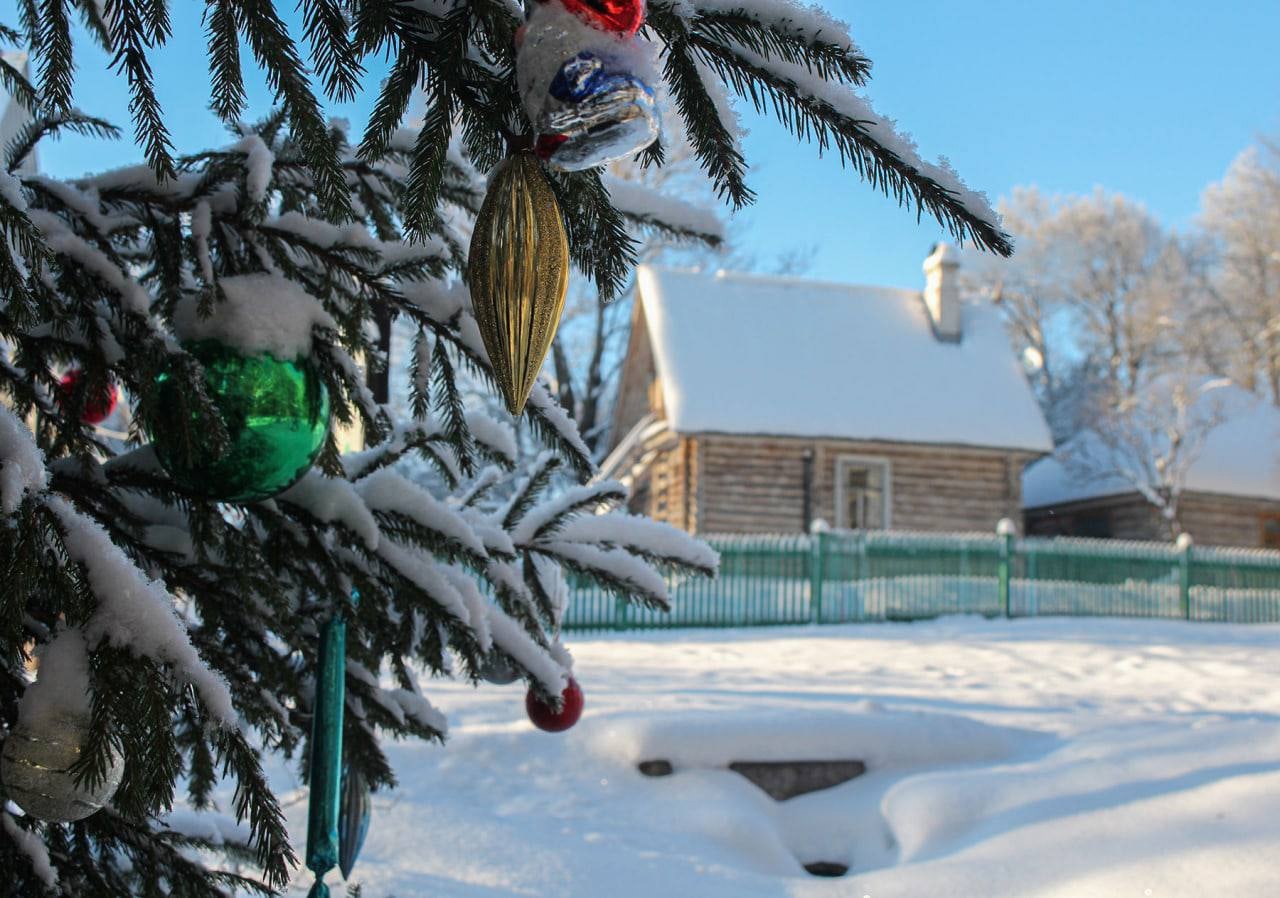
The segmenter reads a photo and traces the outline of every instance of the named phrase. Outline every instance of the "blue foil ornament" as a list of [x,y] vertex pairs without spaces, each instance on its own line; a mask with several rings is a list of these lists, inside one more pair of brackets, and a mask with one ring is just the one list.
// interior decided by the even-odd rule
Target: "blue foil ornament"
[[344,769],[340,812],[338,821],[339,865],[343,878],[349,880],[370,828],[372,807],[371,792],[364,777],[358,770],[348,766]]
[[611,57],[584,50],[563,63],[552,80],[536,124],[538,135],[534,150],[550,167],[565,171],[585,170],[629,157],[648,146],[658,137],[660,128],[654,92],[646,83]]
[[329,890],[323,881],[325,874],[339,863],[339,818],[342,765],[342,737],[345,694],[345,646],[346,620],[338,612],[321,629],[310,751],[310,787],[306,863],[316,876],[316,881],[309,893],[310,898],[329,898]]

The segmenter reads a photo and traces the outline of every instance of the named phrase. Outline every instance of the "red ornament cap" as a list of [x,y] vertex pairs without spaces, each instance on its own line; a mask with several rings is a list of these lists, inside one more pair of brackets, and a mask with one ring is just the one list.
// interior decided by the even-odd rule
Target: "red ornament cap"
[[559,712],[544,702],[530,689],[526,696],[526,711],[531,722],[538,728],[547,732],[562,732],[574,726],[580,718],[584,707],[584,695],[576,680],[570,676],[561,695],[562,704]]
[[[93,426],[100,424],[108,418],[115,409],[119,398],[119,388],[113,382],[94,395],[86,395],[81,410],[81,423]],[[60,392],[59,403],[65,410],[70,404],[84,372],[78,369],[69,369],[59,381]]]
[[594,27],[630,37],[635,34],[644,22],[645,14],[645,0],[561,0],[565,8]]
[[545,162],[551,158],[559,147],[567,141],[567,136],[562,134],[542,134],[537,137],[534,146],[534,152],[539,158]]

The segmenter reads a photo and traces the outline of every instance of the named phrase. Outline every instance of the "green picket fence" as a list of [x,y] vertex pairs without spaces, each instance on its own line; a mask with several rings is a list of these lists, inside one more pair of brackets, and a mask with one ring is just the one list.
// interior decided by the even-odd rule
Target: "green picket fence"
[[997,616],[1075,615],[1174,618],[1247,623],[1280,622],[1280,551],[1080,539],[1017,537],[1011,535],[833,531],[813,535],[713,536],[706,539],[721,555],[720,575],[714,579],[677,575],[667,577],[673,606],[669,613],[634,606],[587,584],[574,584],[564,627],[571,630],[731,627],[926,619],[952,613]]

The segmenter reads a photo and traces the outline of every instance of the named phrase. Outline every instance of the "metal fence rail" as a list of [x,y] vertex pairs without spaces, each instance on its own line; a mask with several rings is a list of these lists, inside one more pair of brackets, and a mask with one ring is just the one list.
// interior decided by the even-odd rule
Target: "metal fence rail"
[[668,576],[673,608],[670,614],[634,606],[586,584],[576,584],[563,627],[574,630],[722,627],[924,619],[946,614],[973,613],[995,616],[1078,615],[1175,618],[1245,623],[1280,622],[1280,551],[1080,539],[1017,537],[1010,534],[949,534],[870,531],[829,531],[811,535],[713,536],[706,539],[722,555],[719,578]]

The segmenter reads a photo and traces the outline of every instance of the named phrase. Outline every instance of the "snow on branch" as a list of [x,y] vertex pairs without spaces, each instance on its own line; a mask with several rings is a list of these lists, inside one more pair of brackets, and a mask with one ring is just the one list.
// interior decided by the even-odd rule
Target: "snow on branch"
[[27,857],[35,876],[51,890],[56,890],[58,883],[58,875],[52,865],[47,846],[39,834],[20,827],[15,819],[8,811],[0,809],[0,827],[21,853]]
[[484,545],[460,513],[402,476],[388,469],[381,469],[356,484],[356,491],[369,509],[376,513],[398,515],[452,542],[459,544],[481,558],[486,556]]
[[377,548],[381,536],[376,520],[352,484],[344,479],[328,477],[314,467],[306,473],[304,477],[278,497],[278,501],[292,503],[304,509],[318,520],[326,523],[339,522],[350,531],[360,537],[366,548],[372,550]]
[[440,567],[428,556],[413,551],[389,539],[385,539],[378,545],[377,555],[415,588],[426,596],[447,614],[467,626],[471,621],[471,611],[465,598],[443,573]]
[[123,270],[122,266],[110,258],[101,250],[73,232],[63,219],[45,210],[33,209],[27,214],[43,235],[45,243],[50,250],[69,259],[73,264],[93,274],[118,296],[124,309],[142,315],[148,314],[150,309],[150,296],[141,285]]
[[613,480],[569,488],[551,499],[536,506],[522,517],[512,532],[512,539],[518,543],[530,543],[557,531],[573,515],[609,504],[624,501],[628,495],[625,487]]
[[604,181],[614,205],[626,216],[641,226],[650,227],[684,238],[701,241],[713,246],[719,245],[725,238],[724,225],[715,211],[674,198],[661,191],[615,177],[605,176]]
[[922,160],[914,144],[852,89],[866,84],[871,66],[850,38],[847,29],[819,10],[806,9],[785,0],[717,0],[678,2],[651,2],[648,23],[666,45],[664,73],[695,152],[719,191],[737,207],[751,201],[753,195],[744,182],[745,164],[726,102],[717,96],[720,81],[760,112],[774,114],[797,138],[816,143],[820,152],[832,148],[868,182],[905,203],[932,214],[960,240],[965,240],[1007,256],[1013,248],[985,197],[966,187],[944,159],[934,164]]
[[161,583],[147,578],[111,540],[101,525],[80,513],[66,500],[58,496],[46,496],[42,502],[58,519],[63,530],[62,541],[70,560],[84,565],[89,585],[98,599],[98,607],[83,629],[91,647],[103,641],[174,667],[179,677],[195,686],[211,715],[222,724],[234,723],[236,716],[226,682],[200,659],[182,622],[174,611],[173,599]]
[[708,575],[714,574],[719,564],[719,555],[705,543],[668,524],[643,517],[616,511],[601,515],[580,515],[565,522],[555,534],[557,539],[570,542],[605,544],[623,549],[652,561],[676,563]]
[[18,417],[6,407],[0,404],[0,512],[6,515],[14,514],[26,496],[41,492],[46,488],[48,475],[45,466],[43,454],[37,445],[32,433]]
[[153,827],[159,832],[170,832],[212,847],[233,846],[248,850],[252,847],[251,831],[248,826],[227,815],[212,811],[199,811],[176,807],[164,817],[154,822]]
[[858,84],[864,84],[872,66],[851,37],[847,26],[816,5],[804,6],[791,0],[685,0],[674,6],[689,20],[692,28],[724,40],[732,40],[763,53],[808,66],[826,78]]
[[530,674],[550,694],[558,695],[563,690],[565,681],[565,669],[544,647],[535,642],[522,626],[496,606],[490,605],[488,609],[489,623],[494,645]]
[[321,303],[295,282],[282,276],[269,274],[253,274],[221,278],[217,283],[223,299],[215,304],[210,314],[202,316],[199,297],[188,293],[177,305],[174,312],[174,326],[177,336],[185,343],[202,340],[216,340],[250,354],[267,353],[285,361],[310,355],[315,329],[337,331],[337,324]]
[[540,542],[539,548],[551,554],[564,565],[595,580],[604,588],[612,592],[638,598],[645,606],[669,608],[669,595],[665,579],[648,563],[625,550],[556,539]]
[[267,192],[274,175],[275,155],[258,134],[248,134],[240,141],[231,147],[230,151],[244,154],[245,160],[245,174],[246,188],[250,201],[256,204],[264,202],[267,196]]

